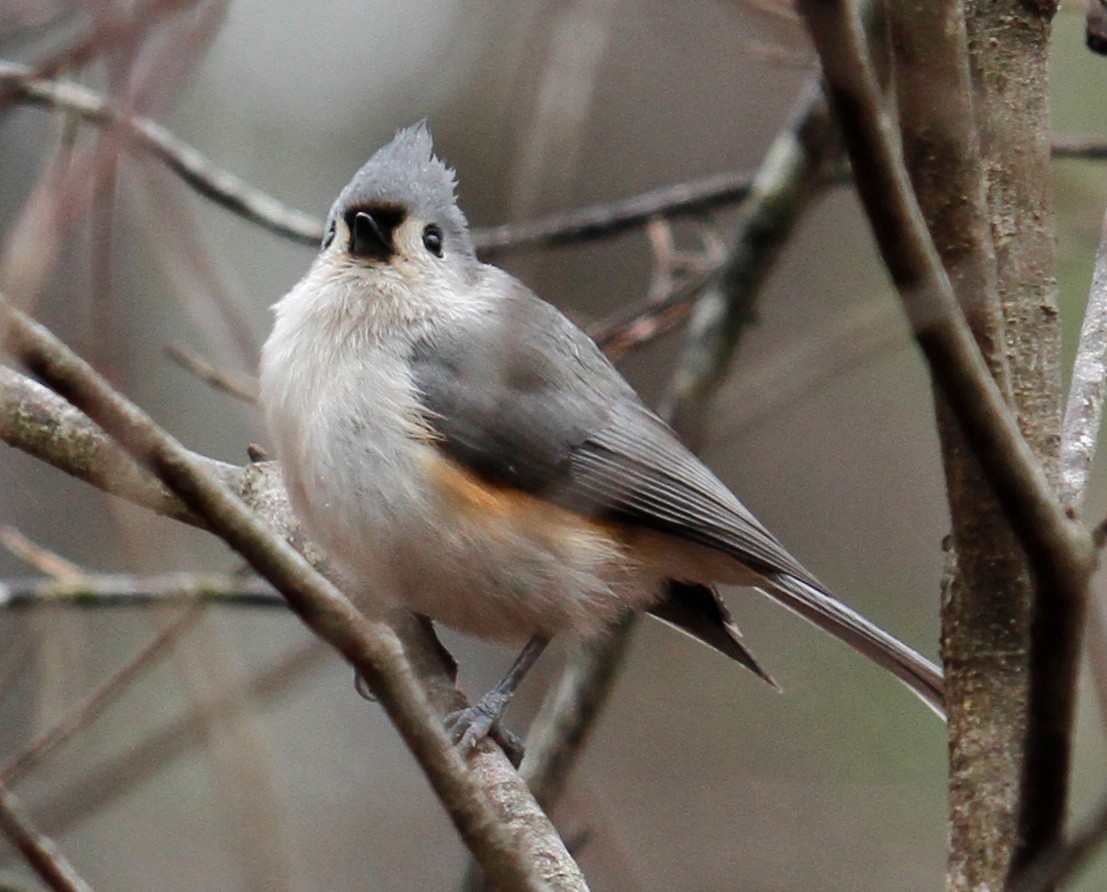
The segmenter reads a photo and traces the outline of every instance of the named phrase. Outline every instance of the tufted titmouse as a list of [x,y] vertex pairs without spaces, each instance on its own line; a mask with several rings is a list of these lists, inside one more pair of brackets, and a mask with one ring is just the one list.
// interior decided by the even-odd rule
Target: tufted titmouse
[[421,123],[401,131],[358,171],[331,208],[322,249],[304,278],[275,306],[276,323],[262,354],[260,399],[294,509],[309,534],[324,547],[370,614],[401,606],[480,637],[530,641],[504,682],[452,722],[455,739],[467,746],[492,729],[517,683],[551,637],[563,631],[594,635],[628,611],[645,610],[738,661],[767,680],[714,588],[715,582],[754,586],[891,672],[938,712],[942,707],[942,675],[937,667],[836,600],[675,436],[638,396],[584,333],[509,274],[477,260],[464,217],[455,200],[453,172],[434,156],[428,129]]

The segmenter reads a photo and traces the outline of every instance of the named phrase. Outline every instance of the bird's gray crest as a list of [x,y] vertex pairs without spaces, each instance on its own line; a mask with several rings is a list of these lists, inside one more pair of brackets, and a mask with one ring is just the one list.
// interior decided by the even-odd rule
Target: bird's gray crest
[[434,155],[432,137],[424,120],[398,131],[390,142],[378,149],[354,176],[340,194],[332,207],[329,219],[329,224],[353,207],[400,206],[408,213],[428,223],[437,223],[444,231],[447,248],[466,255],[473,252],[466,219],[457,205],[455,194],[456,180],[454,171]]

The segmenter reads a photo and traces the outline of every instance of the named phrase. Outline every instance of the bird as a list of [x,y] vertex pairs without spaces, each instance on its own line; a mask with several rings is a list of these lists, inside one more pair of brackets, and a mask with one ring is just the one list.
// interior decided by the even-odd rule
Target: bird
[[362,612],[381,617],[402,608],[479,638],[526,644],[504,679],[473,705],[447,719],[454,742],[465,751],[496,729],[517,685],[556,635],[597,636],[630,612],[648,612],[776,685],[747,646],[717,588],[720,583],[753,587],[888,670],[941,716],[943,675],[937,666],[845,605],[809,572],[644,402],[589,337],[563,314],[505,271],[480,260],[456,194],[456,175],[436,154],[426,121],[401,129],[360,168],[331,206],[320,250],[303,278],[274,305],[275,321],[259,362],[259,401],[295,516],[332,562]]

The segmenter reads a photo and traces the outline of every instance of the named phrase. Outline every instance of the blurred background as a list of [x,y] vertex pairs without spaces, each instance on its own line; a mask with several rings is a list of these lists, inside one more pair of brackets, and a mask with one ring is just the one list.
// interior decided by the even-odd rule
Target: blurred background
[[[789,8],[767,0],[465,0],[287,2],[154,3],[149,26],[107,60],[62,71],[158,120],[217,164],[295,207],[322,216],[348,177],[399,127],[427,118],[440,155],[458,171],[460,202],[476,227],[518,221],[719,172],[755,168],[813,69],[813,57]],[[595,890],[922,890],[942,887],[946,828],[944,727],[897,683],[755,594],[736,590],[726,595],[752,647],[784,687],[783,695],[653,621],[641,623],[617,688],[555,818]],[[96,889],[410,890],[458,888],[467,857],[443,811],[380,709],[356,695],[350,669],[282,611],[208,609],[110,708],[15,785],[31,812]],[[857,609],[936,659],[938,594],[947,521],[928,382],[853,196],[832,190],[804,218],[768,283],[729,380],[711,405],[704,459],[808,567]],[[314,253],[213,205],[148,157],[124,152],[109,164],[89,149],[103,134],[44,108],[13,105],[0,118],[0,219],[4,238],[0,282],[193,450],[241,465],[249,443],[266,443],[255,410],[211,388],[166,358],[167,344],[183,344],[222,370],[249,374],[270,324],[269,308],[305,271]],[[0,451],[0,522],[87,570],[235,570],[237,559],[209,537],[128,506],[6,447]],[[0,764],[142,648],[171,611],[45,607],[0,613]],[[495,260],[584,325],[641,301],[654,265],[644,230],[611,239],[508,253]],[[1089,161],[1054,164],[1063,308],[1070,355],[1079,324],[1107,194],[1105,168]],[[1058,135],[1107,135],[1106,62],[1083,49],[1083,5],[1072,5],[1056,18],[1053,115]],[[128,14],[132,4],[0,1],[0,57],[33,63]],[[683,340],[677,332],[625,357],[620,366],[651,402],[662,394]],[[1101,795],[1106,755],[1101,719],[1086,697],[1076,787],[1081,808]],[[483,692],[506,668],[512,653],[446,633],[470,694]],[[560,652],[544,659],[508,715],[521,732],[560,668]],[[813,375],[798,355],[840,350],[844,329],[869,338],[834,375]],[[750,418],[751,385],[769,379],[791,394]],[[35,884],[12,851],[0,847],[0,876],[21,889]],[[68,190],[42,211],[59,157],[69,164]],[[1087,501],[1090,518],[1107,512],[1102,472]],[[0,577],[33,572],[0,550]],[[1080,889],[1103,889],[1107,870],[1087,873]],[[26,271],[28,255],[49,266],[37,280]],[[724,239],[734,215],[715,215]]]

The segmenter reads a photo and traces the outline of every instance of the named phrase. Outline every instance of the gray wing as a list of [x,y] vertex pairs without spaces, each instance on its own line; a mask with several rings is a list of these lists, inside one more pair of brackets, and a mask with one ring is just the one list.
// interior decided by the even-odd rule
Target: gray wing
[[[642,402],[589,338],[558,312],[505,274],[492,271],[501,294],[482,311],[460,320],[440,320],[429,335],[414,345],[411,356],[414,378],[441,449],[457,462],[493,483],[514,487],[589,516],[631,522],[725,552],[766,577],[765,593],[892,673],[942,715],[942,674],[936,666],[831,596]],[[660,606],[664,618],[727,653],[702,634],[702,622],[714,622],[701,610],[694,622],[686,614],[706,603],[702,598]]]
[[554,308],[505,275],[513,289],[478,315],[440,325],[414,346],[411,358],[415,381],[440,447],[455,461],[493,483],[510,486],[595,518],[628,521],[728,552],[761,573],[783,572],[819,584],[644,404],[592,341]]

